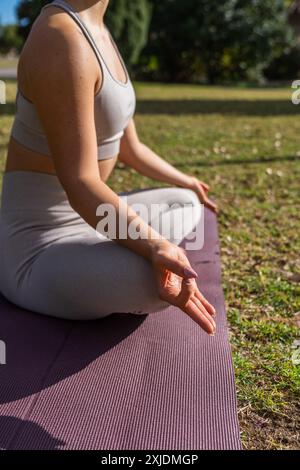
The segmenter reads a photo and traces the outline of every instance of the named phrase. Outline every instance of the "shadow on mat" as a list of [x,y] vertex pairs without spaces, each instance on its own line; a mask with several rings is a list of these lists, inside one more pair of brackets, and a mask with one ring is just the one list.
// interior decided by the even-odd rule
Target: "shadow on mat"
[[[20,431],[19,430],[29,436],[30,436],[30,442],[34,443],[34,448],[44,449],[51,450],[56,450],[60,447],[63,447],[65,443],[62,441],[53,437],[41,427],[35,423],[30,421],[24,420],[19,419],[12,416],[4,416],[0,418],[0,430],[4,430],[0,435],[0,446],[1,450],[10,450],[14,443],[14,438],[10,438]],[[27,450],[30,450],[30,443],[27,448]]]
[[[144,322],[146,315],[114,314],[109,317],[96,321],[70,321],[57,319],[37,314],[20,309],[6,300],[0,294],[0,340],[4,341],[6,346],[6,365],[0,365],[0,404],[7,403],[24,398],[41,391],[52,385],[61,381],[85,368],[93,361],[109,351],[131,334]],[[116,366],[119,357],[116,355]]]

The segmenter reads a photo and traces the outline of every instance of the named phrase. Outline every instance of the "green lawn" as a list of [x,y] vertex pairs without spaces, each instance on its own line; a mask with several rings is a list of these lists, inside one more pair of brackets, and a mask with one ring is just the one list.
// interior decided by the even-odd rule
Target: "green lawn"
[[18,59],[16,58],[8,58],[0,57],[0,69],[3,68],[15,68],[17,67]]
[[[239,413],[244,445],[246,449],[300,449],[300,409],[299,405],[300,367],[292,362],[293,342],[300,337],[300,286],[299,282],[300,264],[299,210],[300,180],[299,106],[291,105],[291,89],[245,89],[200,87],[196,86],[144,84],[138,83],[136,87],[138,98],[136,121],[141,139],[178,168],[209,182],[222,210],[219,218],[223,271],[223,285],[225,290],[238,391]],[[0,134],[0,161],[3,168],[8,137],[14,110],[15,83],[8,84],[8,104],[1,107]],[[156,184],[119,164],[109,183],[116,190],[141,188]]]

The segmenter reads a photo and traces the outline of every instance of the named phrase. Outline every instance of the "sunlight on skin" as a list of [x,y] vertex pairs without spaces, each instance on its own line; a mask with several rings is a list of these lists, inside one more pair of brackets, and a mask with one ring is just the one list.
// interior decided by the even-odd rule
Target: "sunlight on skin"
[[178,307],[184,312],[204,330],[204,331],[213,336],[216,330],[216,324],[212,317],[215,316],[215,309],[204,297],[199,290],[195,278],[183,278],[167,270],[163,270],[161,273],[160,282],[160,296],[165,300]]
[[198,197],[200,202],[206,207],[213,212],[217,214],[219,211],[218,205],[208,198],[208,193],[210,189],[210,188],[207,184],[195,177],[194,177],[192,178],[191,179],[191,184],[188,189],[191,189],[196,193]]

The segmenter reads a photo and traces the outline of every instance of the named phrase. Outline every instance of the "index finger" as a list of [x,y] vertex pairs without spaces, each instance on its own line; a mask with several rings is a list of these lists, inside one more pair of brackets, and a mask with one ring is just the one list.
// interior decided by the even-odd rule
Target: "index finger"
[[197,306],[194,302],[191,301],[182,310],[194,321],[208,334],[213,336],[215,332],[215,328],[214,326]]
[[204,204],[206,207],[215,213],[218,213],[218,207],[215,203],[208,199],[205,199]]

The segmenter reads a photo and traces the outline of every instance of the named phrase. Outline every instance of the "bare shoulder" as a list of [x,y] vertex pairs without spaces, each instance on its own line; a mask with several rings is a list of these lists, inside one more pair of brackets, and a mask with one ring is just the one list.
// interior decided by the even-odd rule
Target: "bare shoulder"
[[33,89],[44,81],[59,80],[62,87],[71,78],[75,80],[80,77],[83,82],[87,81],[95,83],[99,78],[99,69],[96,58],[91,48],[78,25],[74,21],[68,14],[60,9],[54,7],[45,9],[39,16],[35,22],[21,54],[19,65],[19,82],[26,81],[25,88],[29,91],[31,96],[33,96]]

